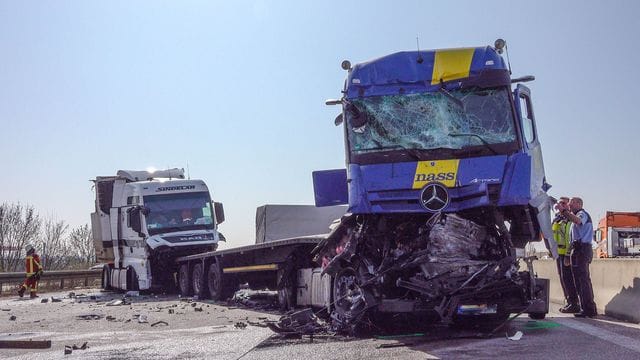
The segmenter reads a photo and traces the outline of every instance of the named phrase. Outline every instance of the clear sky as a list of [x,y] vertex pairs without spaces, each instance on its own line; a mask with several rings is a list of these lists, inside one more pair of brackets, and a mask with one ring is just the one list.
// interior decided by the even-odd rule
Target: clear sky
[[640,96],[638,1],[360,1],[134,1],[0,1],[0,154],[2,158],[0,201],[30,203],[43,215],[65,220],[73,226],[89,223],[94,204],[90,180],[98,175],[114,175],[118,169],[189,167],[191,177],[206,180],[216,201],[224,202],[227,220],[221,227],[231,246],[253,243],[255,207],[268,203],[313,204],[311,171],[344,167],[344,149],[341,129],[332,124],[339,109],[323,105],[325,99],[339,97],[346,73],[339,66],[344,58],[356,63],[399,51],[415,49],[418,35],[421,49],[491,45],[498,36],[506,39],[514,75],[536,75],[530,86],[552,195],[581,195],[594,218],[609,210],[640,211],[640,124],[634,108]]

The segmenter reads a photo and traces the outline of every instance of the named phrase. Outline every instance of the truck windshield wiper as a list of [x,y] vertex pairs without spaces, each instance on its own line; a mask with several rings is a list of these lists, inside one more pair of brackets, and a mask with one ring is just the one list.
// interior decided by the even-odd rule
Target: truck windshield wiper
[[441,85],[441,86],[438,91],[443,94],[444,94],[447,99],[449,100],[454,104],[464,110],[464,104],[461,100],[457,98],[447,90]]
[[483,145],[491,151],[494,155],[498,155],[498,151],[497,151],[483,138],[479,135],[471,133],[449,133],[448,136],[453,137],[475,137],[479,139]]

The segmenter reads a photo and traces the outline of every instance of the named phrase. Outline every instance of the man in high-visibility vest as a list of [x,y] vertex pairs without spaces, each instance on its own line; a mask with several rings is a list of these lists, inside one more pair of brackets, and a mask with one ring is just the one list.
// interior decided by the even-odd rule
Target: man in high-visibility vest
[[43,268],[41,264],[39,256],[36,254],[34,245],[28,244],[25,247],[27,255],[25,264],[26,268],[26,275],[27,277],[19,289],[18,294],[21,297],[23,297],[26,290],[29,289],[30,291],[30,298],[37,298],[37,288],[39,279],[43,272]]
[[566,303],[559,311],[563,313],[576,313],[580,312],[579,298],[573,276],[572,267],[564,264],[565,258],[570,256],[567,252],[571,243],[571,222],[567,217],[563,215],[564,211],[569,209],[569,197],[560,197],[555,207],[557,212],[552,224],[553,235],[558,248],[557,268]]

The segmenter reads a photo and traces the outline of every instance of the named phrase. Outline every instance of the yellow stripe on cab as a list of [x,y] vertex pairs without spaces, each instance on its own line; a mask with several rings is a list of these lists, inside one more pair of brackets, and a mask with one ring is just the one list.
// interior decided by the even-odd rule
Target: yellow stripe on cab
[[469,74],[472,60],[475,49],[473,48],[462,48],[458,49],[436,50],[431,85],[439,84],[441,80],[445,82],[458,79],[467,78]]

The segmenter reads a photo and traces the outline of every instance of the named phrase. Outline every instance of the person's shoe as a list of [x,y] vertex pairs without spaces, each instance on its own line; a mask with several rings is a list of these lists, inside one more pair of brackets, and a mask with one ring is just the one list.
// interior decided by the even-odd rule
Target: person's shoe
[[31,292],[30,297],[32,299],[40,297],[34,292]]
[[24,295],[25,289],[26,288],[22,287],[18,290],[18,294],[21,299]]
[[582,311],[578,313],[575,313],[574,315],[575,317],[580,318],[593,318],[597,316],[597,313],[593,312],[586,312]]
[[573,313],[573,314],[582,312],[578,304],[569,304],[564,307],[559,309],[560,312],[563,313]]

